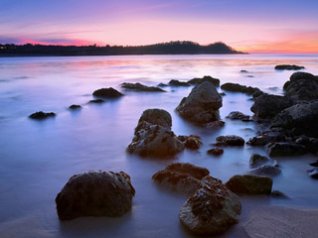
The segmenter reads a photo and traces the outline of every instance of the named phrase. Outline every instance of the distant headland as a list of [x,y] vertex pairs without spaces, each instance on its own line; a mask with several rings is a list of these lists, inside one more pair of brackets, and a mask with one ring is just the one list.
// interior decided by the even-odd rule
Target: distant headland
[[13,44],[0,44],[0,57],[3,56],[87,56],[110,55],[157,55],[168,54],[172,55],[183,54],[241,54],[245,53],[236,50],[222,42],[217,42],[212,44],[204,45],[189,41],[171,41],[171,42],[137,46],[112,46],[108,45],[104,46],[91,45],[85,46],[77,46],[69,45],[71,46],[52,45],[30,44],[19,45]]

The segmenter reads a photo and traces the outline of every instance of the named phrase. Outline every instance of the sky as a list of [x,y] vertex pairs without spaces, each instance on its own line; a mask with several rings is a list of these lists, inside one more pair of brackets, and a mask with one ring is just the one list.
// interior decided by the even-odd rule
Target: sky
[[161,0],[0,0],[0,43],[15,43],[19,44],[32,43],[71,45],[86,45],[90,44],[105,45],[140,45],[180,40],[187,40],[205,44],[221,41],[238,50],[261,53],[318,53],[318,0],[269,0],[263,1],[253,0],[171,0],[167,1]]

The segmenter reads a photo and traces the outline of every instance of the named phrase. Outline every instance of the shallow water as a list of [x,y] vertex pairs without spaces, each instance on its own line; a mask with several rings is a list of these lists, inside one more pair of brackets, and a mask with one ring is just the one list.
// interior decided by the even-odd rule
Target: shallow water
[[[182,98],[190,92],[191,88],[166,88],[167,93],[141,93],[127,92],[120,89],[120,82],[140,82],[150,85],[155,85],[161,82],[167,83],[171,79],[185,80],[206,75],[220,78],[222,83],[234,82],[257,87],[274,94],[281,94],[283,85],[292,72],[288,71],[279,72],[274,70],[275,64],[286,63],[298,64],[306,66],[306,71],[318,74],[318,56],[253,55],[200,56],[127,56],[105,57],[52,57],[0,58],[0,233],[1,237],[190,237],[179,224],[178,215],[179,207],[185,202],[185,197],[160,189],[151,182],[151,175],[173,161],[190,162],[200,166],[207,167],[212,175],[225,181],[235,174],[242,174],[249,170],[248,162],[250,155],[256,152],[265,154],[264,148],[253,148],[246,145],[242,148],[226,148],[224,153],[219,159],[206,155],[206,151],[218,135],[235,134],[247,139],[255,135],[257,127],[253,122],[228,121],[225,117],[229,112],[236,110],[249,114],[252,102],[248,96],[237,93],[225,93],[221,115],[227,126],[217,130],[201,128],[191,125],[178,116],[174,110]],[[82,218],[67,222],[59,222],[55,209],[55,197],[71,175],[92,170],[103,170],[124,171],[131,175],[136,194],[132,211],[121,218]],[[173,118],[173,129],[176,134],[181,135],[195,134],[201,136],[204,145],[196,152],[186,151],[169,160],[160,160],[146,159],[126,154],[125,149],[132,139],[133,131],[142,112],[149,108],[162,108],[170,112]],[[274,189],[283,190],[291,199],[278,199],[259,196],[242,198],[243,210],[240,224],[221,237],[246,237],[240,225],[245,221],[250,210],[257,206],[268,205],[282,205],[294,207],[318,208],[318,197],[317,182],[308,178],[306,171],[309,167],[308,163],[316,159],[308,155],[302,157],[278,159],[282,169],[282,174],[274,179]],[[101,105],[86,104],[92,98],[91,94],[95,89],[112,86],[124,92],[125,96],[118,100],[110,100]],[[30,114],[39,110],[56,112],[58,117],[42,121],[32,121],[26,117]],[[80,104],[84,107],[80,111],[72,112],[66,108],[72,104]],[[249,70],[248,74],[239,73],[241,69]]]

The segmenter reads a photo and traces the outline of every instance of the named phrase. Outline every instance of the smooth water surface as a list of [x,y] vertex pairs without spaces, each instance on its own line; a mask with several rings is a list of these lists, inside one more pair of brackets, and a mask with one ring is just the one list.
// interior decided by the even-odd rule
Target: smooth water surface
[[[252,148],[247,145],[243,148],[226,148],[224,153],[219,159],[205,154],[217,136],[235,134],[247,139],[256,135],[257,126],[252,122],[229,121],[225,117],[228,113],[236,110],[249,114],[252,102],[248,96],[238,93],[225,93],[221,110],[221,117],[226,123],[225,127],[217,130],[197,127],[188,123],[178,116],[174,110],[182,98],[190,92],[192,88],[182,87],[177,88],[166,87],[167,93],[141,93],[124,91],[120,87],[121,82],[139,82],[149,85],[156,85],[161,82],[166,83],[171,79],[187,80],[208,75],[221,79],[221,83],[232,82],[258,87],[267,92],[275,94],[282,94],[282,86],[289,77],[292,71],[274,71],[274,65],[283,63],[306,65],[306,71],[318,74],[318,56],[268,55],[229,55],[225,56],[200,55],[196,56],[125,56],[103,57],[48,57],[0,58],[0,221],[0,237],[157,237],[190,237],[178,222],[178,210],[187,198],[158,188],[151,180],[151,175],[173,161],[188,162],[208,168],[212,176],[219,178],[226,182],[232,175],[249,172],[249,155],[256,153],[267,154],[263,148]],[[71,175],[94,170],[126,171],[130,175],[136,191],[132,212],[120,218],[82,218],[67,222],[59,222],[55,209],[55,197]],[[203,145],[198,152],[186,151],[169,160],[158,160],[141,158],[127,154],[125,150],[132,138],[134,129],[142,112],[149,108],[161,108],[170,112],[173,118],[173,129],[176,134],[183,135],[195,134],[201,136]],[[294,207],[318,207],[318,197],[317,182],[307,176],[308,163],[316,159],[308,155],[302,157],[278,159],[282,169],[282,174],[274,179],[274,189],[283,190],[291,199],[278,199],[266,197],[242,197],[243,211],[240,224],[221,237],[246,237],[240,225],[244,224],[249,211],[256,206],[269,205],[284,205]],[[126,95],[118,100],[110,100],[100,105],[88,104],[92,93],[95,89],[112,86],[121,91]],[[39,110],[57,112],[57,117],[43,121],[35,121],[28,119],[28,115]],[[66,108],[72,104],[80,104],[84,107],[78,111],[70,111]],[[247,74],[240,73],[241,69],[249,70]]]

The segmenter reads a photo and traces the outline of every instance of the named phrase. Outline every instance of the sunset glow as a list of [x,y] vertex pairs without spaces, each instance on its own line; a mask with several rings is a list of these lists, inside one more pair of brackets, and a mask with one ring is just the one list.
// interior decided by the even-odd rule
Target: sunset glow
[[30,0],[26,2],[14,0],[0,0],[1,21],[0,30],[0,43],[30,43],[72,45],[85,45],[92,44],[103,45],[107,44],[116,45],[139,45],[180,40],[188,40],[204,44],[222,41],[236,49],[249,52],[274,53],[318,53],[318,19],[316,15],[318,8],[318,2],[314,0],[298,1],[291,1],[283,0],[277,1],[271,0],[263,3],[254,1],[241,0],[205,1],[177,0],[164,3],[158,0],[108,1],[101,1],[97,0],[87,1],[83,0],[51,1]]

